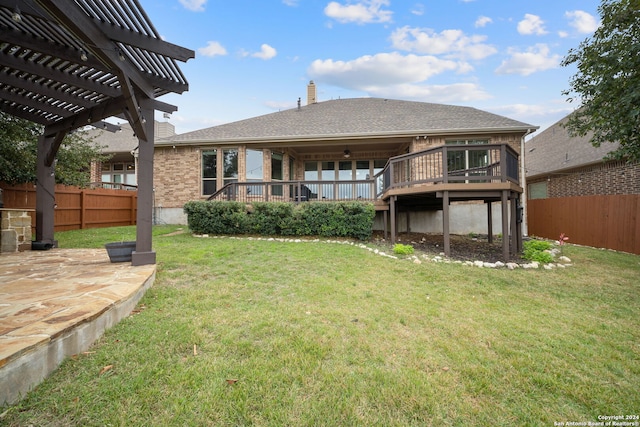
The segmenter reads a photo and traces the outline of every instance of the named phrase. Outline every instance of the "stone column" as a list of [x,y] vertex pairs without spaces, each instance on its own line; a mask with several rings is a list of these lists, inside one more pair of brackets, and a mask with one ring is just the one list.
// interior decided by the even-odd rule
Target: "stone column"
[[32,232],[31,227],[31,218],[30,213],[34,210],[14,209],[0,209],[1,217],[0,244],[0,252],[5,253],[23,251],[31,249]]

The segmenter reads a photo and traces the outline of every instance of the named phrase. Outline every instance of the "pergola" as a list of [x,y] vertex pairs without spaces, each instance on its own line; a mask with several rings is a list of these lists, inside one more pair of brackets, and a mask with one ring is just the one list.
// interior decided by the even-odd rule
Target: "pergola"
[[54,174],[56,154],[65,136],[72,131],[90,125],[112,131],[118,130],[116,126],[103,120],[116,116],[128,121],[139,140],[138,195],[136,246],[132,259],[132,265],[154,264],[156,259],[152,246],[152,228],[154,116],[155,110],[171,113],[178,108],[157,100],[162,94],[187,92],[188,84],[175,60],[185,62],[196,55],[193,51],[162,40],[137,0],[0,0],[0,111],[43,125],[45,130],[38,140],[36,207],[36,243],[41,249],[57,246],[54,238],[55,178]]

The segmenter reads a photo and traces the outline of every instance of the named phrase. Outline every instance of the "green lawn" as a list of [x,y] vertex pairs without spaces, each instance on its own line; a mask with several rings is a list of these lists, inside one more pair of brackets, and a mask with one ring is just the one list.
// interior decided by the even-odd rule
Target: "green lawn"
[[[351,245],[192,237],[189,233],[174,235],[175,226],[154,227],[154,245],[159,263],[156,281],[132,315],[107,332],[87,353],[69,360],[19,404],[1,410],[0,425],[107,426],[376,426],[550,426],[562,422],[597,422],[598,416],[640,414],[640,256],[568,245],[562,250],[576,265],[565,269],[531,270],[484,269],[453,264],[388,259]],[[62,247],[99,247],[102,242],[134,238],[134,227],[60,233],[56,235]]]

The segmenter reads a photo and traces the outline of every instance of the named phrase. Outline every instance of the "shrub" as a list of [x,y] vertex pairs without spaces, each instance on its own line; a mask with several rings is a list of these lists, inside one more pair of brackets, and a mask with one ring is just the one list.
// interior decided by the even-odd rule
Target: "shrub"
[[223,202],[194,201],[186,203],[183,209],[188,216],[189,227],[194,233],[207,234],[231,234],[254,233],[264,235],[316,235],[326,237],[352,237],[365,240],[371,237],[373,230],[373,222],[375,215],[375,209],[372,203],[350,202],[338,202],[334,203],[316,202],[301,203],[297,205],[281,202],[258,202],[247,205],[237,202]]
[[414,249],[413,246],[409,245],[399,244],[395,244],[393,250],[395,254],[404,255],[410,255],[414,253]]
[[248,214],[248,229],[253,233],[264,235],[278,235],[282,234],[282,230],[287,226],[286,218],[292,217],[293,213],[293,205],[289,203],[277,202],[262,202],[252,204],[253,210],[247,209]]
[[553,257],[548,251],[552,247],[551,243],[546,241],[540,240],[530,240],[523,243],[523,253],[522,258],[526,260],[539,262],[540,263],[549,263],[553,261]]
[[192,201],[186,203],[183,208],[188,217],[188,225],[190,230],[195,233],[202,234],[240,234],[245,233],[248,229],[248,224],[245,205],[237,202],[214,202]]

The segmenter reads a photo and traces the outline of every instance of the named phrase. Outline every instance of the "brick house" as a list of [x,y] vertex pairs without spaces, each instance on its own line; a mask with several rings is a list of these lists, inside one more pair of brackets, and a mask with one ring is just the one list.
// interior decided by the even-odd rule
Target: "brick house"
[[[137,189],[137,149],[139,142],[129,123],[119,124],[120,130],[116,132],[109,132],[94,128],[88,131],[88,138],[94,138],[96,143],[103,147],[102,152],[110,157],[107,161],[91,165],[91,182],[95,185],[99,185],[106,188],[125,189]],[[175,127],[169,122],[154,121],[155,140],[175,135]]]
[[619,147],[617,143],[605,144],[595,148],[590,142],[590,136],[580,137],[570,137],[564,125],[568,121],[566,117],[526,142],[526,170],[528,217],[528,230],[531,235],[557,239],[561,232],[570,236],[571,242],[632,252],[640,253],[640,218],[636,216],[640,209],[640,164],[619,160],[605,160],[605,155]]
[[[155,140],[154,177],[156,217],[167,223],[184,223],[183,204],[189,201],[203,199],[251,201],[262,200],[299,201],[366,200],[374,202],[378,211],[376,227],[384,229],[390,224],[392,237],[399,231],[468,233],[475,232],[492,234],[494,223],[515,231],[516,208],[522,192],[523,166],[520,155],[525,136],[538,128],[531,125],[469,107],[372,98],[342,99],[318,102],[314,82],[309,82],[307,104],[288,110]],[[511,213],[514,218],[511,226],[506,222]]]

